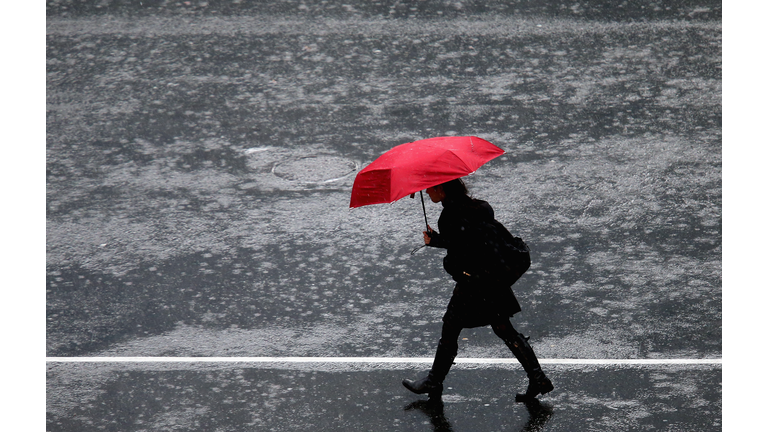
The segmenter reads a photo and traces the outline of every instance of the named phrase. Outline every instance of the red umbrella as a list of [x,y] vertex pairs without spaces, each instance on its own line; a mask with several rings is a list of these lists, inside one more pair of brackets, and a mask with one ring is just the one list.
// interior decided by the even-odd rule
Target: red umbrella
[[396,146],[382,155],[358,173],[354,181],[350,203],[351,208],[372,204],[389,203],[411,194],[475,172],[479,167],[494,158],[504,154],[503,150],[487,141],[473,136],[439,137],[421,140]]

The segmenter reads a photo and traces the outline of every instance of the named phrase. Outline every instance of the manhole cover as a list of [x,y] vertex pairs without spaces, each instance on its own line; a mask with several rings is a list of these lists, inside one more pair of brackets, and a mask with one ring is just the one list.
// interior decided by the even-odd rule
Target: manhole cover
[[272,172],[277,176],[290,181],[313,183],[319,183],[330,182],[344,178],[357,170],[357,165],[354,161],[341,157],[320,155],[322,156],[310,156],[282,162],[274,166]]

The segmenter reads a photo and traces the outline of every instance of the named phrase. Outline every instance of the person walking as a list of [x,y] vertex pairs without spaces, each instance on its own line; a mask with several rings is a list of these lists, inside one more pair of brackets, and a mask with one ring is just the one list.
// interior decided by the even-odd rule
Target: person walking
[[[508,319],[522,310],[510,286],[531,266],[527,247],[520,239],[512,237],[506,229],[495,220],[493,208],[485,201],[471,198],[462,179],[456,179],[425,190],[433,203],[442,203],[443,209],[438,221],[438,231],[434,231],[429,225],[423,233],[426,246],[448,249],[443,261],[444,270],[457,282],[443,318],[442,331],[431,370],[426,377],[416,380],[405,379],[402,383],[409,390],[417,394],[428,394],[430,398],[440,398],[443,390],[443,383],[458,352],[458,338],[462,329],[490,325],[497,336],[503,340],[523,367],[529,379],[529,384],[525,392],[516,394],[516,400],[520,402],[529,401],[554,389],[552,382],[545,375],[527,338],[515,330]],[[509,253],[511,243],[515,252]]]

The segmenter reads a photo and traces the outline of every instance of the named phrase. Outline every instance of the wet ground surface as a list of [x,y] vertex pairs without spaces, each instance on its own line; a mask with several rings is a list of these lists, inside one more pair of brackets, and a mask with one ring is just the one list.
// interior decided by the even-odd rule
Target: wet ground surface
[[48,430],[181,430],[274,430],[457,431],[495,431],[720,430],[720,369],[703,366],[603,367],[548,367],[552,379],[566,391],[557,391],[532,403],[516,403],[514,393],[522,390],[524,374],[517,368],[471,368],[459,365],[452,371],[440,405],[407,393],[394,376],[411,375],[416,368],[393,369],[390,365],[337,370],[324,364],[308,364],[296,369],[277,364],[254,368],[248,365],[110,365],[90,365],[48,366],[49,387]]
[[[470,3],[275,3],[257,8],[236,2],[102,2],[93,5],[48,1],[46,50],[47,70],[47,356],[432,356],[452,285],[440,266],[442,255],[433,249],[410,253],[420,242],[424,223],[419,202],[412,200],[348,210],[349,195],[355,172],[396,144],[439,135],[477,135],[507,150],[468,179],[471,193],[492,203],[498,219],[532,247],[532,268],[514,287],[524,311],[512,320],[543,358],[721,358],[721,46],[720,3],[700,1],[608,8],[606,2]],[[361,428],[370,416],[384,426],[370,430],[430,430],[429,416],[402,408],[417,398],[403,393],[400,370],[286,371],[286,366],[201,369],[193,364],[172,371],[144,364],[123,370],[107,365],[48,364],[48,430],[283,430],[302,429],[282,417],[306,405],[305,425],[326,420],[329,429]],[[599,369],[557,366],[558,391],[543,399],[554,411],[542,430],[566,430],[566,425],[591,419],[583,430],[627,429],[702,430],[701,424],[719,425],[720,367]],[[480,382],[505,382],[510,395],[521,386],[523,372],[489,368],[456,372],[458,398],[445,400],[445,413],[454,430],[522,430],[527,420],[525,409]],[[463,331],[459,357],[509,357],[509,353],[488,328]],[[440,208],[428,202],[429,219],[435,224]],[[211,424],[179,423],[198,414]],[[362,381],[372,396],[359,401]],[[691,415],[700,406],[710,414]]]

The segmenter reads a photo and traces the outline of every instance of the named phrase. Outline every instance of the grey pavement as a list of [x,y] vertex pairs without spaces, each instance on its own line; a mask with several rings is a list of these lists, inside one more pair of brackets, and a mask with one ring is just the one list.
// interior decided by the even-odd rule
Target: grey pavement
[[[428,357],[433,354],[451,287],[438,251],[423,249],[412,255],[424,229],[420,203],[407,198],[392,204],[347,209],[355,172],[396,144],[442,135],[478,135],[508,152],[468,177],[470,192],[492,204],[500,221],[532,247],[532,267],[514,288],[524,310],[512,321],[544,359],[718,359],[722,357],[722,64],[721,6],[710,1],[654,2],[613,7],[613,2],[227,2],[49,1],[46,22],[46,354],[50,357],[250,357],[261,356]],[[441,413],[412,402],[420,399],[399,386],[400,379],[423,372],[424,367],[244,365],[47,363],[47,430],[301,430],[319,425],[328,430],[493,430],[715,430],[721,425],[721,369],[719,365],[589,366],[550,365],[557,387],[534,416],[512,397],[525,383],[517,366],[457,366]],[[487,327],[462,332],[459,357],[506,358],[511,354]],[[428,202],[428,216],[435,225],[441,208]]]

